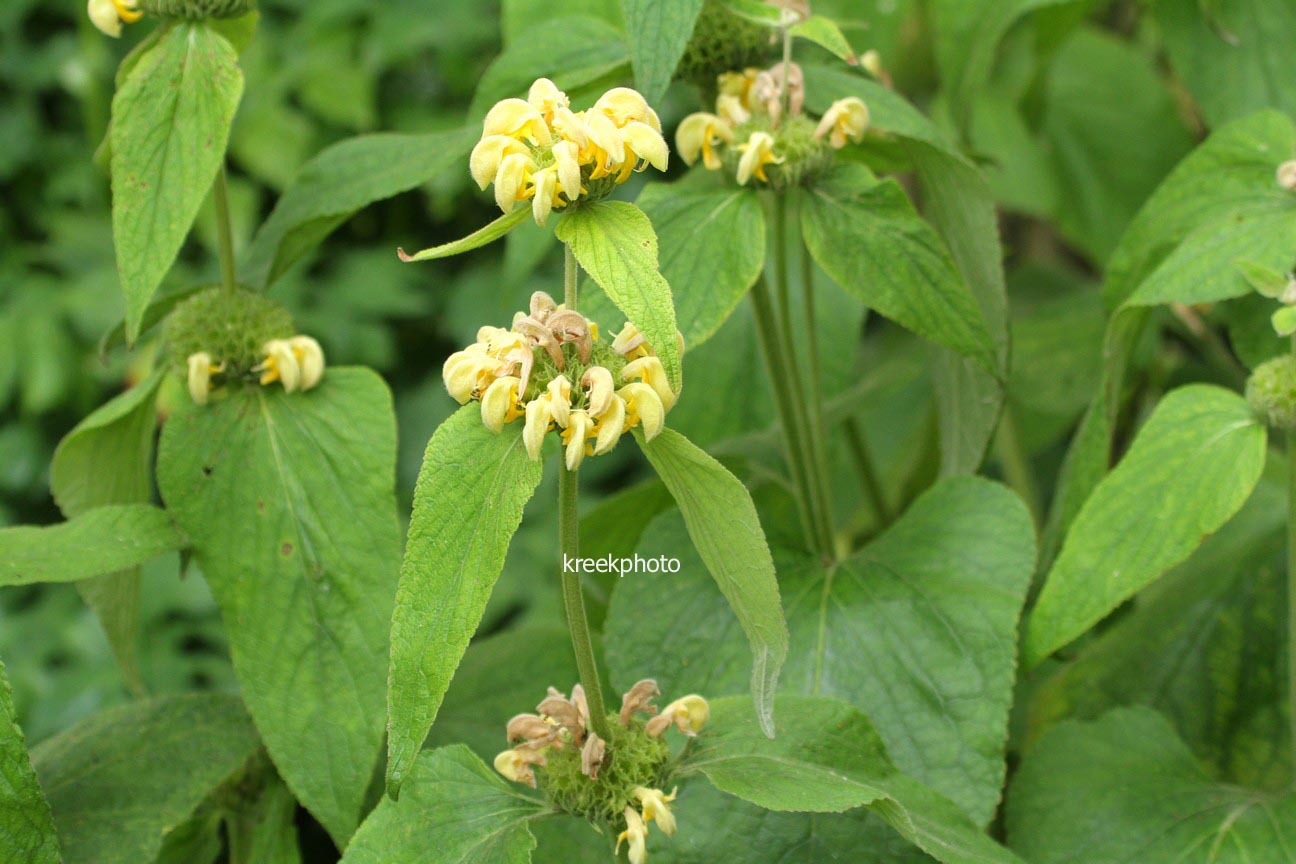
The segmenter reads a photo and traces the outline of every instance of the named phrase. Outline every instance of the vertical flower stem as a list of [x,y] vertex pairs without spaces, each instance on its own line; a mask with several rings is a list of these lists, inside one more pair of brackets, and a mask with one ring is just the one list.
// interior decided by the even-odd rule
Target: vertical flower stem
[[880,526],[885,527],[891,523],[892,514],[877,476],[877,469],[858,421],[853,417],[849,417],[844,425],[847,444],[850,450],[864,492],[875,512]]
[[256,821],[252,814],[236,811],[231,811],[226,814],[225,822],[229,864],[248,864],[252,859],[252,842]]
[[822,375],[817,324],[812,258],[798,230],[808,365],[809,398],[807,409],[813,465],[818,479],[817,486],[822,499],[821,503],[831,538],[835,523],[832,509],[831,488],[827,452],[828,440],[823,398]]
[[[795,407],[793,421],[799,425],[803,445],[797,456],[802,459],[809,499],[809,508],[813,517],[821,554],[829,558],[834,557],[835,547],[832,513],[827,491],[826,466],[822,457],[822,427],[816,428],[813,408],[807,399],[804,378],[793,338],[789,279],[787,223],[787,195],[776,193],[772,201],[774,264],[779,316],[779,353],[784,363],[784,372],[789,384],[792,403]],[[813,330],[813,321],[807,321],[807,329]]]
[[800,454],[804,446],[800,433],[800,426],[796,418],[796,409],[789,389],[784,365],[777,359],[780,351],[778,329],[768,287],[764,280],[751,288],[750,292],[759,343],[770,381],[780,425],[784,454],[794,486],[794,497],[799,513],[807,544],[812,550],[819,551],[820,541],[814,517],[810,509],[811,497]]
[[218,250],[221,274],[221,283],[226,296],[232,296],[237,289],[237,282],[231,218],[229,209],[227,176],[226,167],[222,164],[213,187],[213,199],[215,207],[218,238]]
[[[594,733],[605,742],[610,739],[601,682],[595,657],[579,571],[565,567],[567,561],[579,556],[578,472],[567,468],[560,455],[559,478],[559,533],[561,561],[560,570],[565,609],[579,675],[590,713],[590,724]],[[568,309],[575,310],[577,303],[578,264],[570,246],[564,246],[564,303]]]

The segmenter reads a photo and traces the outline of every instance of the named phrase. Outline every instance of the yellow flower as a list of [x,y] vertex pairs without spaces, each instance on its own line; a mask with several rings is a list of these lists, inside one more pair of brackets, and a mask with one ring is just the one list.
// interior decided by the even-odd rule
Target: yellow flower
[[626,380],[639,379],[650,386],[657,394],[665,411],[671,410],[678,396],[672,390],[660,358],[653,356],[647,356],[632,361],[623,368],[622,375]]
[[775,155],[773,148],[774,139],[767,132],[753,132],[745,144],[739,145],[739,149],[742,153],[737,170],[737,181],[744,186],[753,176],[764,182],[768,182],[768,177],[765,171],[765,165],[782,163],[783,159]]
[[548,384],[545,396],[551,403],[551,413],[557,425],[565,427],[568,425],[571,406],[571,395],[572,387],[565,375],[558,375]]
[[89,0],[87,9],[89,18],[97,29],[114,38],[120,37],[123,23],[132,23],[139,20],[144,14],[137,9],[135,0]]
[[628,123],[620,130],[626,150],[627,161],[640,163],[635,167],[641,171],[645,163],[661,171],[667,170],[669,158],[669,150],[660,131],[643,122],[633,121]]
[[690,114],[681,122],[676,132],[676,146],[686,165],[693,165],[700,154],[707,170],[719,170],[723,163],[716,149],[721,143],[733,143],[733,130],[729,123],[717,115],[703,112]]
[[532,178],[532,188],[529,193],[532,198],[532,206],[533,218],[537,225],[545,225],[550,214],[556,205],[562,206],[558,199],[559,191],[559,185],[557,167],[552,165],[533,173]]
[[588,406],[591,414],[596,417],[600,417],[608,410],[614,395],[614,383],[611,373],[606,368],[599,366],[593,366],[586,370],[581,379],[581,385],[587,389],[588,397]]
[[752,90],[760,71],[752,66],[740,72],[727,72],[717,76],[718,90],[721,97],[728,96],[736,98],[743,107],[749,110],[755,107],[750,100]]
[[267,342],[262,349],[267,358],[253,371],[262,371],[260,382],[263,386],[277,381],[281,382],[285,391],[291,393],[299,389],[301,382],[301,369],[296,355],[289,340],[278,339]]
[[596,102],[592,110],[603,114],[610,118],[619,129],[631,122],[645,123],[660,134],[662,128],[658,116],[640,93],[628,87],[617,87],[604,93]]
[[659,434],[664,425],[665,409],[657,392],[647,384],[635,382],[625,385],[616,394],[625,402],[626,410],[625,428],[633,428],[642,424],[646,440],[651,440]]
[[622,841],[628,842],[628,858],[631,864],[645,864],[647,857],[646,847],[647,827],[641,816],[631,807],[626,807],[624,813],[627,824],[627,829],[619,834],[616,847],[616,853],[618,855]]
[[470,174],[483,191],[496,177],[499,172],[502,161],[508,156],[519,154],[530,156],[530,151],[527,145],[515,138],[504,135],[490,135],[481,139],[474,148],[470,156]]
[[580,152],[579,144],[570,140],[563,140],[556,143],[552,150],[554,157],[559,189],[568,202],[574,202],[582,193],[581,165],[579,160]]
[[568,421],[560,436],[565,446],[565,463],[569,471],[576,470],[587,454],[587,440],[591,435],[594,423],[588,412],[584,409],[574,409],[569,412]]
[[211,356],[206,352],[196,352],[187,358],[188,373],[187,378],[188,389],[192,399],[196,404],[205,405],[209,398],[211,378],[213,374],[223,371],[224,364],[213,364]]
[[539,461],[544,438],[551,427],[553,418],[550,400],[545,395],[528,402],[525,407],[525,422],[523,432],[523,442],[529,456],[534,461]]
[[509,154],[503,158],[494,179],[496,203],[504,213],[510,213],[517,202],[527,199],[534,192],[533,173],[538,169],[528,152]]
[[495,757],[494,767],[501,775],[513,782],[519,782],[535,788],[536,780],[531,765],[546,765],[543,748],[524,744],[512,749],[501,752]]
[[499,377],[487,387],[481,398],[481,409],[483,424],[496,433],[501,432],[505,424],[510,423],[524,415],[518,404],[520,379],[513,376]]
[[483,137],[494,135],[503,135],[528,142],[537,146],[548,146],[552,140],[551,133],[542,113],[525,100],[515,98],[503,99],[492,107],[483,122]]
[[823,116],[814,133],[815,139],[821,139],[828,134],[831,146],[837,149],[844,147],[848,140],[860,142],[869,125],[869,112],[864,102],[856,97],[848,97],[834,102]]
[[690,694],[669,704],[660,714],[649,721],[645,728],[646,733],[653,737],[658,737],[673,723],[685,736],[694,737],[701,730],[709,718],[709,705],[703,697],[695,694]]
[[297,335],[288,340],[291,349],[297,361],[300,371],[300,387],[303,391],[311,389],[318,385],[322,379],[325,366],[325,359],[321,347],[317,341],[311,337],[303,335]]
[[622,355],[628,360],[632,360],[651,355],[653,353],[646,343],[645,338],[634,324],[630,322],[626,322],[621,330],[614,338],[612,345],[613,350]]
[[584,127],[588,142],[582,162],[593,163],[590,179],[599,179],[610,174],[621,167],[626,160],[625,143],[620,131],[612,120],[606,114],[594,112],[585,117]]
[[676,831],[676,822],[668,804],[675,800],[677,789],[673,789],[670,795],[666,795],[660,790],[643,787],[636,787],[632,792],[640,801],[645,823],[656,820],[659,829],[668,836],[673,836]]
[[626,428],[626,403],[620,396],[613,394],[607,410],[597,418],[593,429],[595,437],[593,455],[600,455],[609,451],[615,446]]
[[498,361],[487,353],[486,347],[481,343],[476,343],[449,356],[443,365],[443,379],[448,392],[460,405],[465,404],[477,393],[487,386]]
[[732,126],[740,125],[751,119],[751,112],[736,95],[722,94],[717,97],[716,106],[718,116]]
[[557,110],[569,108],[570,103],[566,94],[562,91],[549,78],[540,78],[533,83],[528,93],[527,102],[541,113],[546,122],[552,122]]

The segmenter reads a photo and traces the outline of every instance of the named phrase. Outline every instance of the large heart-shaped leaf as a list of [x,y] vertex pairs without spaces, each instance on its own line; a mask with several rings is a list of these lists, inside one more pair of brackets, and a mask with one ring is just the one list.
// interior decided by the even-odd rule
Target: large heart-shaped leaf
[[409,767],[405,793],[397,800],[385,797],[358,830],[342,861],[347,864],[529,864],[536,841],[527,824],[549,813],[540,801],[522,794],[519,787],[511,786],[462,744],[448,747],[426,751]]
[[[837,696],[866,711],[899,769],[953,800],[979,824],[990,820],[1004,775],[1004,744],[1015,668],[1016,625],[1034,562],[1033,528],[1022,502],[1004,488],[980,479],[954,478],[935,486],[884,534],[853,557],[826,570],[800,553],[776,556],[792,646],[781,678],[782,691]],[[614,595],[605,629],[608,663],[615,682],[624,685],[642,677],[656,677],[666,693],[695,691],[708,696],[741,692],[745,684],[748,650],[728,608],[690,548],[680,517],[667,514],[648,528],[639,553],[679,556],[682,571],[662,576],[643,574],[622,581]]]
[[332,368],[318,388],[304,394],[287,394],[280,388],[246,386],[205,406],[187,405],[164,426],[158,465],[159,486],[170,510],[192,539],[195,556],[220,606],[230,636],[232,657],[247,705],[285,782],[342,846],[357,825],[381,748],[388,627],[399,565],[400,541],[394,492],[395,424],[389,390],[376,373],[360,368]]
[[1247,862],[1296,862],[1296,797],[1289,792],[1271,793],[1220,784],[1204,770],[1164,718],[1147,708],[1119,709],[1092,723],[1069,722],[1056,728],[1028,753],[1008,795],[1007,823],[1010,845],[1034,864],[1199,864],[1243,864]]
[[168,831],[183,823],[210,794],[242,768],[261,746],[255,729],[238,697],[229,694],[201,693],[130,703],[94,716],[71,729],[42,743],[32,751],[32,760],[54,816],[66,864],[135,864],[155,860]]

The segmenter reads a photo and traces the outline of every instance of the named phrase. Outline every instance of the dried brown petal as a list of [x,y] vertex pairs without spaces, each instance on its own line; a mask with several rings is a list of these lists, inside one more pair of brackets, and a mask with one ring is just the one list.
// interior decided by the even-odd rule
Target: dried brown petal
[[631,718],[635,713],[640,712],[652,715],[657,713],[658,708],[650,703],[660,694],[660,690],[654,679],[642,679],[633,685],[631,689],[624,694],[619,717],[621,725],[628,726]]
[[582,773],[595,780],[603,763],[606,751],[606,746],[604,741],[594,734],[590,733],[582,750]]

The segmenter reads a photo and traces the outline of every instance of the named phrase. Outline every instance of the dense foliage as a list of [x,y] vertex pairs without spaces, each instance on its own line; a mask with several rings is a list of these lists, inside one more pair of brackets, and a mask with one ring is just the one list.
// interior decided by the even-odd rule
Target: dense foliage
[[346,3],[339,0],[15,0],[0,9],[0,838],[0,864],[605,861],[1084,863],[1296,862],[1296,461],[1296,77],[1287,70],[1296,9],[1289,0],[787,0],[600,0]]

